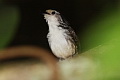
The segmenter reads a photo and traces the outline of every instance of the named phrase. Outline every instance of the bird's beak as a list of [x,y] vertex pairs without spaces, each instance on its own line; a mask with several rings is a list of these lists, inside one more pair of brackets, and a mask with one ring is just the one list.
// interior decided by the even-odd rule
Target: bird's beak
[[48,15],[50,14],[48,12],[44,12],[43,15],[47,14]]

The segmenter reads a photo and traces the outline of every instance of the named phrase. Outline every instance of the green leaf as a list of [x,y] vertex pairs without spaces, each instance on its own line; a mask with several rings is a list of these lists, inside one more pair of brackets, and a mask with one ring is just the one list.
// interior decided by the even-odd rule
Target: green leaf
[[82,39],[81,37],[80,41],[81,39],[82,51],[86,51],[100,45],[109,41],[112,39],[117,38],[115,37],[120,38],[119,36],[120,32],[120,10],[114,9],[115,10],[111,9],[111,11],[105,12],[100,15],[99,16],[97,19],[90,21],[87,28],[81,33],[80,34],[82,35]]
[[119,80],[120,78],[120,71],[119,73],[120,69],[120,63],[119,65],[120,57],[120,48],[119,50],[120,46],[120,40],[119,38],[115,38],[117,39],[114,39],[110,41],[105,43],[98,46],[83,53],[82,55],[91,59],[95,64],[96,68],[95,70],[96,70],[94,74],[93,74],[95,79],[92,80]]
[[114,9],[116,10],[112,10],[111,8],[111,12],[108,12],[100,17],[89,26],[89,28],[84,31],[84,40],[82,44],[84,51],[87,51],[82,54],[82,55],[91,59],[95,64],[96,68],[95,70],[96,70],[94,74],[93,74],[95,79],[92,80],[120,80],[120,10]]
[[1,5],[0,10],[0,48],[3,48],[4,47],[9,43],[13,36],[15,32],[19,19],[19,13],[18,8],[14,6],[15,7],[11,6],[7,6],[3,5],[5,6]]

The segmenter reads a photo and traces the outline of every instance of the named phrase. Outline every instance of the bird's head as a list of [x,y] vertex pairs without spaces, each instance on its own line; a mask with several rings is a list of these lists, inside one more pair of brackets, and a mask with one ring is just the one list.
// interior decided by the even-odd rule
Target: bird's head
[[46,10],[45,14],[44,12],[44,17],[48,23],[60,23],[58,22],[63,20],[62,19],[60,15],[60,13],[55,10],[54,10],[48,9],[50,10]]

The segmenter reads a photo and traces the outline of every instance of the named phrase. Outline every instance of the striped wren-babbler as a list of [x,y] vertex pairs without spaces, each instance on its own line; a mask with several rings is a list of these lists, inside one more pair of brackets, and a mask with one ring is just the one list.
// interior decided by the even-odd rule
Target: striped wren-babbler
[[49,44],[50,47],[54,55],[58,57],[60,59],[66,59],[73,56],[74,54],[78,53],[78,44],[77,46],[78,42],[78,39],[74,31],[68,24],[64,19],[63,21],[63,19],[58,11],[49,9],[50,10],[46,10],[46,12],[44,14],[44,18],[45,18],[47,23],[48,23],[49,28],[49,32],[47,36]]

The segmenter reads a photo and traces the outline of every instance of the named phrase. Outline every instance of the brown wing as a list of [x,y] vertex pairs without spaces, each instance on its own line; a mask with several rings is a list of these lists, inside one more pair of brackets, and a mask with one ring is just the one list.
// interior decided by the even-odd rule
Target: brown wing
[[62,15],[62,20],[64,21],[60,21],[60,25],[57,27],[60,27],[64,29],[65,29],[67,35],[68,35],[70,36],[66,38],[71,41],[75,46],[76,50],[75,49],[76,52],[74,53],[78,53],[78,51],[79,47],[80,47],[78,38],[74,31],[69,25],[69,24]]
[[73,29],[69,26],[69,28],[68,32],[69,30],[68,34],[71,38],[68,39],[75,45],[75,50],[76,48],[75,52],[76,51],[75,53],[78,53],[79,46],[79,42],[78,38]]

